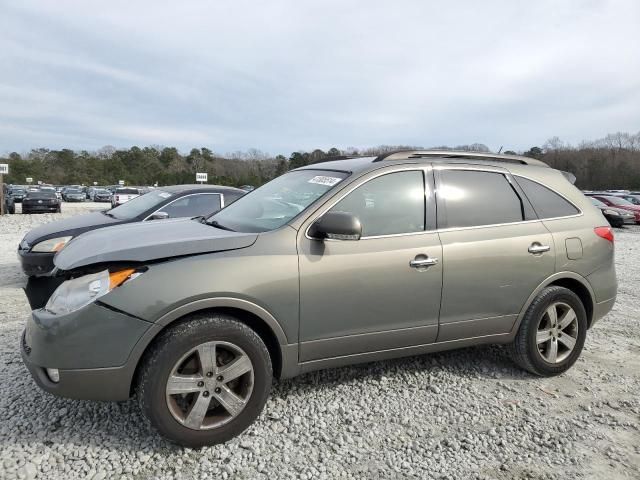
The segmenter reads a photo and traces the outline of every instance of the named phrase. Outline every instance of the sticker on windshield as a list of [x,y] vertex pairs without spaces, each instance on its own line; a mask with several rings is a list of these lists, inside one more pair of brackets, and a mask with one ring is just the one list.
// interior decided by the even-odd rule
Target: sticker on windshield
[[340,182],[342,179],[338,177],[324,176],[316,176],[314,177],[308,181],[308,183],[321,184],[319,185],[333,186]]
[[158,194],[159,196],[163,198],[167,198],[171,197],[171,194],[167,192],[162,192]]

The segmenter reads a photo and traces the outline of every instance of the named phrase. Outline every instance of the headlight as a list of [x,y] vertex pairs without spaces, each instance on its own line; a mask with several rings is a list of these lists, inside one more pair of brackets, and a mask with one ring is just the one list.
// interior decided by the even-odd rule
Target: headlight
[[55,314],[66,314],[77,310],[87,305],[105,295],[111,290],[140,275],[141,273],[130,268],[111,273],[107,270],[73,279],[64,282],[54,292],[45,306],[45,310]]
[[66,236],[62,237],[58,237],[50,239],[37,243],[32,249],[33,252],[56,252],[62,249],[72,238],[72,236]]
[[620,214],[616,211],[608,209],[604,209],[606,210],[603,210],[604,214],[615,216],[619,216]]

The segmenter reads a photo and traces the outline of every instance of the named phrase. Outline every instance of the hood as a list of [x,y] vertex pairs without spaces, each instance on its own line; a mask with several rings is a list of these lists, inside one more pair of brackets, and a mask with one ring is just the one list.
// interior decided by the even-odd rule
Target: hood
[[100,212],[94,212],[44,224],[28,232],[24,239],[32,246],[39,241],[57,236],[78,235],[88,230],[116,224],[123,221],[122,220],[110,217]]
[[144,262],[157,259],[238,249],[250,246],[256,241],[257,235],[222,230],[194,220],[179,218],[181,219],[153,221],[127,224],[90,231],[70,241],[54,258],[54,265],[61,270],[69,270],[97,263],[112,262]]

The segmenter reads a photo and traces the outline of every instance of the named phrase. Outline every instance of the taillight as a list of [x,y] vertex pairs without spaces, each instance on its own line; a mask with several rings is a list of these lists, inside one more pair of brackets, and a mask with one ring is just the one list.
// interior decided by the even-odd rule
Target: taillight
[[594,232],[600,237],[609,241],[613,243],[614,241],[614,236],[612,228],[608,226],[602,226],[600,227],[596,227],[594,228]]

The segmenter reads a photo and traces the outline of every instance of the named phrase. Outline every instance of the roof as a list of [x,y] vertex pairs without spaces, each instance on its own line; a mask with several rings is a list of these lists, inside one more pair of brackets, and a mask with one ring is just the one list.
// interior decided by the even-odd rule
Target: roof
[[234,187],[216,185],[200,184],[186,184],[182,185],[172,185],[168,186],[156,187],[156,190],[162,190],[167,192],[176,193],[181,193],[187,191],[193,191],[224,193],[240,193],[245,194],[245,191]]
[[376,157],[351,157],[334,160],[329,159],[302,167],[299,169],[311,169],[332,170],[352,172],[360,172],[396,163],[427,163],[438,162],[461,163],[480,163],[501,166],[506,164],[531,166],[548,167],[546,163],[536,159],[522,156],[490,153],[447,150],[408,150],[385,153]]

